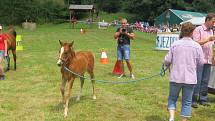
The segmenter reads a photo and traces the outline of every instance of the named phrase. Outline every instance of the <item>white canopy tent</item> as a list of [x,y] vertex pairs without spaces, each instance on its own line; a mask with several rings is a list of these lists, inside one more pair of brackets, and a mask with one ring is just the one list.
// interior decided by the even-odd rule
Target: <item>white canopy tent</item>
[[205,20],[205,17],[193,17],[193,18],[186,21],[181,22],[180,24],[187,23],[185,22],[190,22],[195,25],[200,25],[204,24]]

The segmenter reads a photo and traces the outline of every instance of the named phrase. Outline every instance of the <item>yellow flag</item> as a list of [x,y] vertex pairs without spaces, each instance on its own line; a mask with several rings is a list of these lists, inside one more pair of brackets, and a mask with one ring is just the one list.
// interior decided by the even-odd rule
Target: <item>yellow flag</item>
[[16,50],[23,50],[22,42],[22,38],[21,35],[17,35],[16,38]]

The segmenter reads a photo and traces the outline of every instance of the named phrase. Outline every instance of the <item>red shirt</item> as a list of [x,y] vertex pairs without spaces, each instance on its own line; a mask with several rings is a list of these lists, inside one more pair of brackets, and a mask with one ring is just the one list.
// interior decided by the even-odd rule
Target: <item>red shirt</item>
[[5,50],[5,45],[4,40],[5,42],[6,38],[3,34],[0,34],[0,50]]

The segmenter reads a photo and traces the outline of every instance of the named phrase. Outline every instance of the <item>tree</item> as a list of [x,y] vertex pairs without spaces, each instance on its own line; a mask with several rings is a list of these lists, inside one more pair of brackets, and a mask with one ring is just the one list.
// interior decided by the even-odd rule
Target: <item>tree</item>
[[148,0],[133,0],[131,1],[127,1],[124,9],[128,12],[134,14],[136,14],[136,19],[144,21],[142,20],[148,21],[153,23],[155,17],[159,16],[160,14],[166,10],[171,8],[173,9],[186,10],[186,7],[184,6],[191,6],[190,4],[185,2],[181,0]]
[[45,1],[41,2],[38,0],[6,0],[4,1],[0,1],[0,9],[1,7],[0,16],[1,16],[0,23],[3,24],[19,24],[25,21],[26,20],[36,22],[41,22],[39,21],[48,22],[53,22],[57,20],[55,19],[62,19],[66,17],[65,12],[65,6],[59,4],[50,0]]
[[215,11],[214,4],[215,6],[215,1],[213,0],[193,0],[192,4],[193,4],[194,11],[204,12],[205,13],[214,12]]
[[102,10],[109,13],[115,13],[121,10],[122,6],[121,0],[95,0],[94,3],[96,4],[97,8],[97,9]]

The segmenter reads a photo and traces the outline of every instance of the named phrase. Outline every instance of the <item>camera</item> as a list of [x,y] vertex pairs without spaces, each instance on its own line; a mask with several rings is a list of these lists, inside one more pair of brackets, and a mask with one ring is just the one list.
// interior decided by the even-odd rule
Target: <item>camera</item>
[[121,43],[125,40],[123,38],[119,38],[119,42]]
[[122,32],[125,33],[126,31],[126,29],[124,28],[122,28]]

